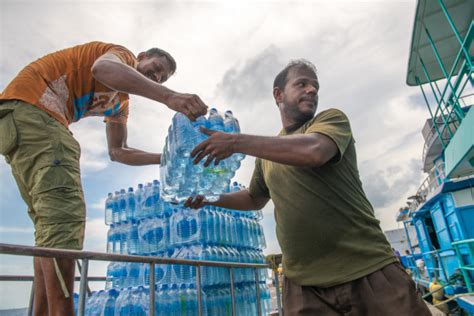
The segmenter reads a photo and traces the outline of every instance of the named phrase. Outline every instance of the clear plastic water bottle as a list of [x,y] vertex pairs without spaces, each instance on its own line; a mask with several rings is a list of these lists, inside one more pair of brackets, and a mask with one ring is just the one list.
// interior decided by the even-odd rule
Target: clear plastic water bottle
[[145,202],[144,200],[144,205],[142,208],[142,217],[146,217],[153,216],[153,213],[154,203],[152,183],[147,183],[147,184],[144,189],[145,193],[144,194]]
[[174,129],[174,151],[177,157],[182,158],[188,158],[192,149],[192,144],[188,143],[188,138],[192,133],[193,128],[191,123],[189,119],[185,115],[181,113],[177,113],[174,117],[172,122]]
[[113,262],[113,261],[109,263],[107,267],[106,278],[105,288],[108,289],[114,288],[113,287],[113,278],[115,277],[116,273],[115,271],[116,267],[116,262]]
[[115,248],[116,246],[116,234],[115,225],[113,224],[111,224],[108,231],[107,236],[107,253],[117,253]]
[[112,278],[113,280],[113,288],[121,288],[126,286],[127,276],[127,266],[125,262],[116,262],[116,265],[114,271],[113,269],[114,274]]
[[115,316],[118,316],[133,315],[134,311],[134,308],[132,296],[132,289],[133,288],[129,287],[128,288],[122,289],[116,301]]
[[113,223],[113,206],[114,208],[113,194],[109,192],[105,202],[105,218],[104,220],[106,225],[109,225]]
[[169,290],[169,312],[173,315],[180,315],[179,295],[179,291],[178,286],[175,282],[174,284],[172,284]]
[[142,268],[141,270],[142,265],[141,263],[133,262],[129,263],[127,263],[127,277],[128,279],[127,284],[132,287],[142,285],[143,283],[143,275],[141,274]]
[[139,183],[137,189],[135,193],[136,205],[136,219],[138,219],[142,218],[142,210],[145,198],[144,195],[144,191],[143,184]]
[[[233,115],[232,111],[231,110],[225,112],[224,129],[225,132],[230,133],[240,133],[240,127],[238,121]],[[240,168],[241,162],[245,157],[245,155],[240,153],[236,153],[226,160],[227,166],[234,172],[238,169]]]
[[132,219],[129,224],[128,234],[127,236],[128,254],[133,255],[140,255],[141,253],[139,240],[138,229],[138,222],[134,219]]
[[115,193],[113,197],[113,208],[112,213],[113,223],[116,224],[120,223],[120,212],[119,199],[120,193],[119,191],[115,191]]
[[74,293],[73,296],[74,311],[74,315],[78,315],[78,307],[79,295],[76,293]]
[[144,286],[139,286],[135,289],[132,289],[132,302],[133,306],[132,313],[127,315],[140,316],[147,316],[149,311],[149,293],[148,289],[143,287]]
[[148,234],[150,223],[151,218],[142,218],[139,223],[138,226],[139,246],[139,250],[141,255],[147,255],[151,253],[150,247],[151,249],[151,247],[148,236],[145,236]]
[[116,300],[119,294],[118,290],[113,289],[109,289],[111,290],[106,291],[104,297],[105,295],[105,303],[103,313],[101,316],[114,316],[115,312],[115,306]]
[[209,110],[209,114],[208,123],[209,129],[217,131],[224,131],[224,120],[222,116],[219,113],[216,108],[212,108]]
[[134,220],[136,217],[136,199],[134,191],[132,187],[129,187],[126,196],[126,220],[129,221]]
[[119,211],[119,222],[123,222],[127,220],[127,198],[125,189],[121,189],[119,195],[118,199]]
[[[168,282],[168,265],[162,264],[156,264],[154,265],[155,269],[155,283],[158,284],[167,284]],[[150,284],[150,268],[149,264],[146,264],[142,265],[143,283],[144,285],[149,286]]]
[[172,305],[172,303],[171,305],[172,299],[169,294],[169,288],[168,284],[163,284],[159,289],[157,286],[156,296],[156,300],[155,309],[156,315],[177,315],[172,313],[171,309]]
[[153,210],[152,212],[154,216],[162,217],[163,207],[162,202],[160,198],[160,183],[156,178],[153,182],[151,191],[153,207],[152,206]]
[[98,297],[97,292],[93,292],[92,291],[91,296],[88,297],[85,305],[85,313],[83,313],[87,316],[91,315],[95,315],[97,313],[98,303]]
[[164,252],[166,249],[167,242],[166,237],[166,225],[163,219],[155,217],[150,217],[141,221],[141,222],[138,228],[139,235],[141,247],[145,254],[158,254]]
[[171,218],[171,227],[173,234],[174,238],[174,244],[178,245],[188,244],[199,241],[199,223],[197,215],[195,211],[190,209],[180,208]]
[[118,236],[119,249],[119,253],[122,254],[127,254],[128,252],[128,238],[130,226],[129,222],[126,221],[121,224],[116,226],[116,236]]
[[208,223],[209,217],[209,213],[207,207],[200,208],[202,209],[197,210],[198,224],[200,232],[198,241],[203,245],[211,243],[210,234],[209,221]]

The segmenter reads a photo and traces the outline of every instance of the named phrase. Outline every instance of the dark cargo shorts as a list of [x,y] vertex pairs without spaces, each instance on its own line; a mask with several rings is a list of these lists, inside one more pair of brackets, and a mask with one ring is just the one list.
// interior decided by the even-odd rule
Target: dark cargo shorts
[[85,204],[81,182],[79,165],[80,153],[80,147],[67,128],[43,111],[34,106],[21,101],[13,100],[0,103],[0,154],[4,155],[11,168],[22,197],[28,206],[28,213],[35,226],[35,244],[40,247],[44,247],[81,250],[83,246],[85,225]]
[[400,264],[396,262],[388,265],[379,270],[359,279],[336,286],[325,288],[299,285],[284,277],[283,303],[285,316],[372,316],[430,316],[431,314],[420,294],[416,289],[416,285]]

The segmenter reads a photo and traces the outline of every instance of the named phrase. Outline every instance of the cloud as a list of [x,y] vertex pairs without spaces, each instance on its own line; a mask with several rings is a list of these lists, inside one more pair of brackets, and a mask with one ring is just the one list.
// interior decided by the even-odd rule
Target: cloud
[[24,234],[30,234],[34,233],[34,229],[31,227],[10,227],[0,226],[0,234],[12,233],[19,234],[17,233]]
[[106,252],[107,236],[108,227],[104,223],[104,218],[88,219],[86,225],[86,232],[84,249],[91,251]]
[[217,97],[221,96],[230,103],[237,103],[242,107],[252,107],[254,104],[266,99],[271,95],[273,79],[276,75],[284,66],[284,62],[280,60],[281,52],[276,46],[271,45],[266,48],[254,58],[246,60],[243,66],[236,65],[227,71],[224,75],[222,79],[217,85]]
[[92,119],[85,119],[71,125],[70,128],[73,133],[73,137],[80,143],[81,149],[81,158],[80,162],[83,177],[88,175],[88,174],[102,170],[106,168],[110,161],[108,153],[105,129],[105,125],[100,118],[96,118]]
[[398,200],[402,197],[406,196],[415,190],[420,183],[419,180],[422,173],[421,168],[421,162],[415,159],[411,159],[408,163],[409,164],[389,166],[387,168],[378,170],[363,177],[364,188],[367,195],[374,208],[384,208],[393,202]]
[[90,204],[89,203],[89,208],[91,208],[95,210],[98,210],[103,211],[104,209],[105,202],[106,198],[102,198],[98,201],[94,203]]

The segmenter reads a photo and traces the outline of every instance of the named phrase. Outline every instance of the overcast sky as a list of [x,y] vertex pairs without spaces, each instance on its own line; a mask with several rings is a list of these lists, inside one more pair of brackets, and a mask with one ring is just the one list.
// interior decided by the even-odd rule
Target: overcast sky
[[[415,1],[240,1],[204,2],[182,1],[99,1],[0,1],[0,91],[27,64],[45,54],[70,46],[96,40],[121,44],[136,54],[154,46],[168,50],[178,62],[177,73],[164,85],[179,92],[196,93],[210,106],[223,110],[231,109],[240,122],[243,133],[271,136],[279,133],[281,122],[272,95],[272,85],[275,75],[290,59],[305,58],[317,65],[320,86],[319,111],[334,107],[346,113],[350,120],[357,148],[359,169],[364,187],[384,230],[397,228],[395,217],[398,208],[404,205],[407,197],[415,192],[422,180],[421,159],[423,140],[420,131],[428,115],[418,89],[406,86],[405,81],[412,26],[415,12]],[[82,178],[88,210],[85,250],[105,251],[107,229],[103,222],[103,203],[108,192],[160,178],[158,166],[130,167],[109,161],[107,153],[104,124],[100,118],[88,118],[70,126],[82,149]],[[161,104],[139,97],[132,96],[128,128],[130,146],[160,153],[173,112]],[[0,158],[0,242],[33,245],[33,227],[17,189],[8,165]],[[4,281],[0,286],[0,308],[26,305],[29,286],[14,284],[9,287]],[[2,255],[0,273],[32,274],[30,258],[20,259]],[[274,233],[273,207],[271,203],[265,207],[263,223],[268,245],[265,253],[280,252]],[[248,186],[255,159],[248,156],[234,179]],[[92,275],[105,275],[105,264],[93,264]]]

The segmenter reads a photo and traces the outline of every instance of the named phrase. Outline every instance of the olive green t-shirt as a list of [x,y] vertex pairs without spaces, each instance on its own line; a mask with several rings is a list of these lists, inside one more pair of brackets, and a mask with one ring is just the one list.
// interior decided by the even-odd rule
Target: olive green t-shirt
[[379,225],[379,221],[375,218],[373,209],[363,190],[358,171],[355,147],[349,121],[343,112],[335,109],[329,109],[320,113],[295,131],[288,133],[282,129],[280,136],[300,134],[319,133],[330,137],[336,144],[339,150],[338,155],[320,168],[296,167],[261,159],[257,159],[249,190],[251,196],[272,198],[275,206],[276,234],[282,251],[284,274],[293,281],[301,285],[309,285],[321,287],[329,287],[354,280],[376,271],[388,264],[396,261],[389,244]]

